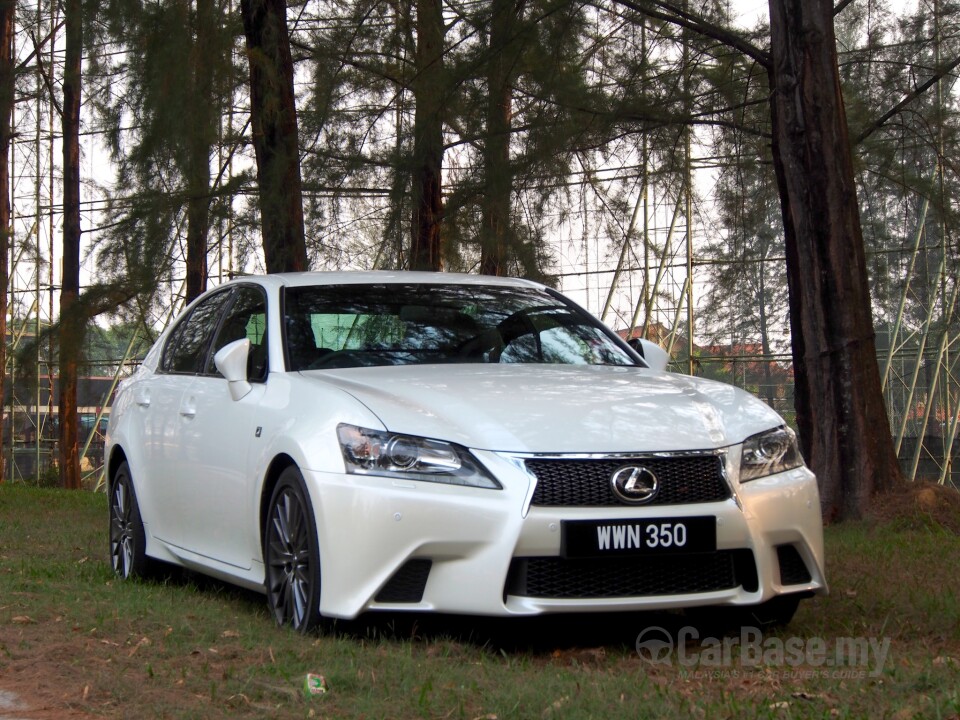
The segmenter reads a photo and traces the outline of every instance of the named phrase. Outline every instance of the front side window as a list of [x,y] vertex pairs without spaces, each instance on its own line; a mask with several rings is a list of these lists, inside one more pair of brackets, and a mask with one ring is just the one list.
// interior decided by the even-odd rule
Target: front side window
[[529,363],[635,365],[635,359],[596,319],[559,296],[545,290],[498,286],[385,284],[299,287],[286,289],[284,303],[285,349],[290,370],[322,369],[382,365],[442,363]]
[[248,358],[248,381],[263,381],[266,377],[267,367],[266,320],[266,296],[261,288],[254,286],[242,286],[237,289],[234,299],[226,313],[208,356],[205,373],[220,376],[213,359],[216,352],[230,343],[245,338],[250,340],[250,352]]
[[221,310],[232,292],[228,291],[221,291],[213,294],[196,305],[187,316],[172,331],[165,346],[160,365],[161,371],[171,373],[196,374],[202,371],[205,362],[211,338],[217,326]]

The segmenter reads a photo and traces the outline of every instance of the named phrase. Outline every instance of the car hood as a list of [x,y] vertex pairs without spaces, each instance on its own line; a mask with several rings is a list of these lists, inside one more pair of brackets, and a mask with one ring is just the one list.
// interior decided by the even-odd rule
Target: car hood
[[741,442],[751,435],[782,423],[778,415],[760,400],[732,386],[696,378],[635,367],[481,364],[398,366],[303,372],[312,381],[335,386],[365,405],[391,431],[446,440],[477,449],[525,453],[579,453],[642,452],[715,449]]

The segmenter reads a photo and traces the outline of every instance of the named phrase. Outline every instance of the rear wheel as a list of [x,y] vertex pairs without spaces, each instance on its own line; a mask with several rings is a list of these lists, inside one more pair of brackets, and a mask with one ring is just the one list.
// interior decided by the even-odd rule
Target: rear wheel
[[266,568],[266,589],[269,606],[278,625],[291,627],[298,632],[306,633],[316,627],[320,619],[319,606],[321,578],[317,533],[313,512],[305,491],[302,476],[297,467],[288,467],[281,475],[270,500],[264,536],[264,560]]
[[110,520],[109,537],[111,564],[114,571],[120,578],[127,579],[146,576],[153,563],[145,554],[145,532],[128,464],[124,461],[115,472],[110,493]]

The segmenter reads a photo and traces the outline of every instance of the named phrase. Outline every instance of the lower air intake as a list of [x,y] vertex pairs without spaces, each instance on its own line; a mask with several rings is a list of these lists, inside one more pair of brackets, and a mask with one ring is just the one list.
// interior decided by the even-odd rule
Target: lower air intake
[[562,599],[661,596],[721,591],[743,586],[747,591],[755,590],[757,582],[756,567],[751,550],[725,550],[710,553],[648,558],[572,559],[553,557],[536,557],[516,558],[511,562],[505,594],[526,597]]
[[375,602],[388,603],[417,603],[421,601],[433,562],[429,559],[411,559],[401,566],[385,585],[381,589],[375,597]]
[[782,585],[790,585],[807,584],[812,580],[811,575],[799,552],[795,546],[791,545],[780,545],[776,547],[780,571],[780,580]]

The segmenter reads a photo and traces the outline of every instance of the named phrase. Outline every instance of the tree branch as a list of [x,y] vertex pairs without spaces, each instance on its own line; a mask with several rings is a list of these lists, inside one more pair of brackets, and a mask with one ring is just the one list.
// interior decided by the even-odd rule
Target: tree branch
[[833,15],[835,16],[842,12],[846,7],[855,0],[840,0],[835,6],[833,11]]
[[61,20],[48,34],[42,41],[38,41],[35,35],[31,31],[30,35],[33,42],[34,50],[24,59],[17,65],[16,70],[17,74],[23,72],[34,57],[38,57],[40,52],[40,48],[47,44],[65,24],[65,20]]
[[905,97],[896,105],[872,123],[857,136],[855,144],[861,143],[887,122],[920,96],[935,83],[951,72],[960,65],[960,55],[946,65],[937,70],[930,78]]
[[62,117],[63,113],[62,105],[58,102],[54,88],[43,64],[42,54],[40,52],[40,44],[32,31],[30,36],[33,42],[34,52],[37,58],[39,69],[39,73],[50,94],[50,99],[58,115]]
[[765,68],[769,68],[771,62],[769,53],[758,47],[736,32],[709,22],[697,15],[686,11],[671,2],[660,0],[612,0],[617,4],[653,18],[674,24],[715,40],[737,50],[752,59]]

